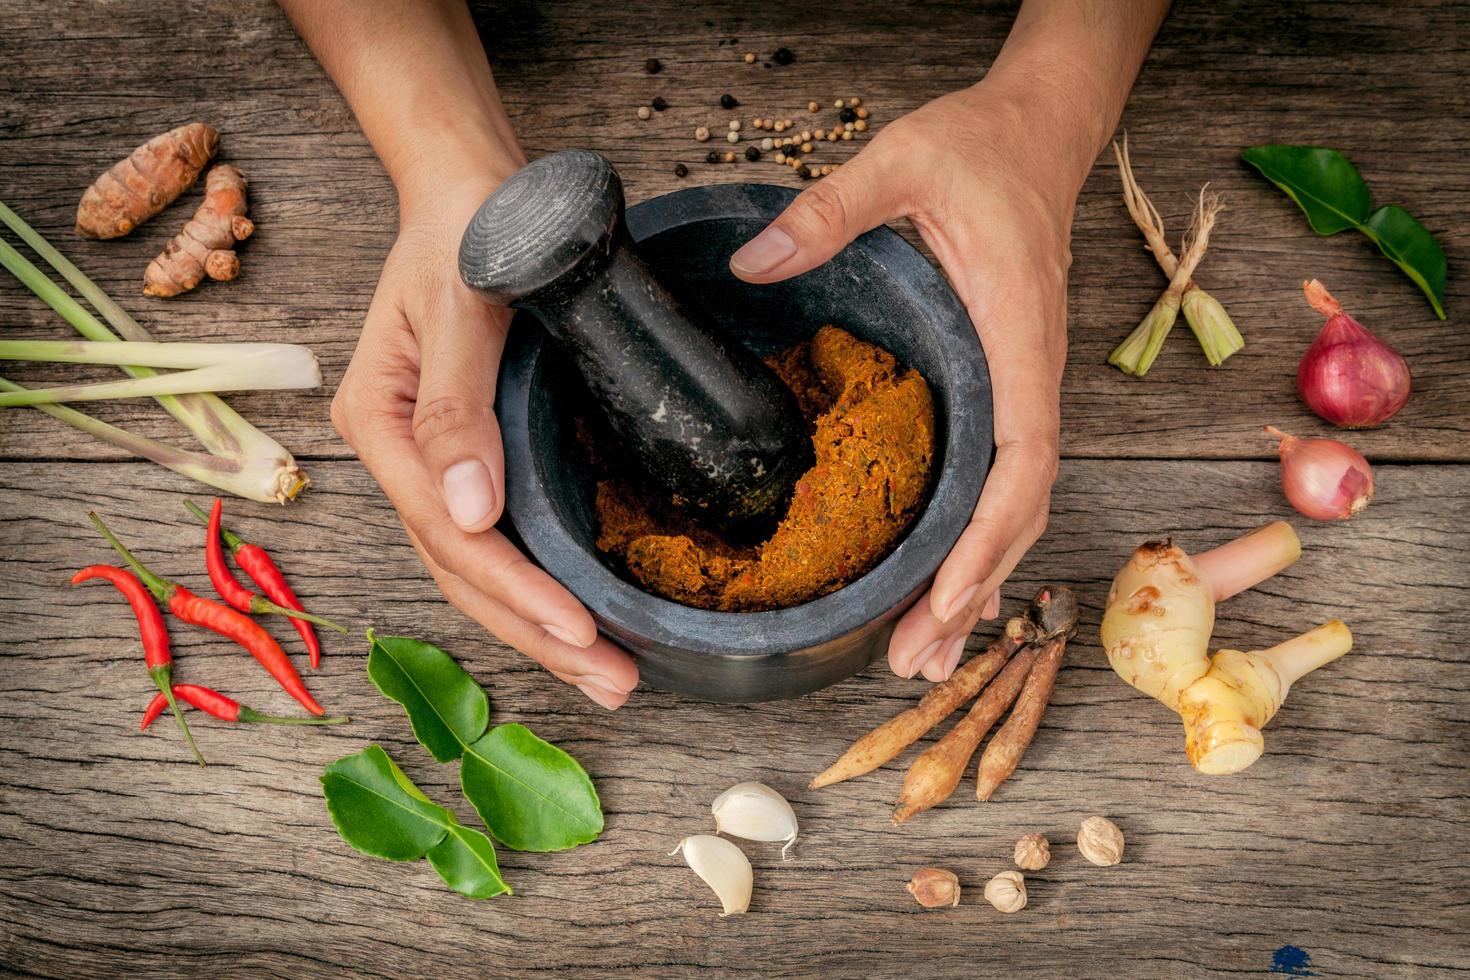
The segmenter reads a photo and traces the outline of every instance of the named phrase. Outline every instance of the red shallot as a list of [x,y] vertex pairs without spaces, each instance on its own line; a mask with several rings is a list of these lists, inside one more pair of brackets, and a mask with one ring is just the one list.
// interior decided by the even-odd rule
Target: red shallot
[[1264,431],[1280,440],[1278,451],[1280,456],[1282,484],[1287,499],[1299,513],[1316,520],[1346,520],[1366,507],[1373,493],[1373,477],[1370,465],[1362,455],[1343,443],[1328,438],[1300,439],[1267,425]]
[[1411,387],[1410,369],[1402,356],[1342,310],[1341,306],[1316,279],[1304,283],[1305,296],[1314,309],[1329,318],[1300,361],[1296,384],[1301,398],[1313,411],[1328,422],[1344,428],[1361,428],[1379,425],[1397,413],[1409,398]]

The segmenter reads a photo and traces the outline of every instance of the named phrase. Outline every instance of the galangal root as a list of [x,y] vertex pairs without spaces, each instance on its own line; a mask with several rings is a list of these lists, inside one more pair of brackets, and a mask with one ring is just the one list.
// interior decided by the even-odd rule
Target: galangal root
[[75,231],[86,237],[108,239],[123,236],[161,211],[193,183],[218,148],[219,135],[214,128],[196,121],[152,138],[103,174],[85,191],[78,208]]
[[1337,620],[1266,650],[1246,653],[1222,649],[1211,658],[1208,648],[1216,603],[1255,586],[1290,565],[1300,556],[1300,542],[1290,525],[1278,521],[1193,559],[1167,539],[1143,544],[1114,579],[1101,629],[1103,646],[1115,671],[1129,684],[1155,698],[1180,715],[1185,725],[1186,753],[1195,769],[1210,776],[1239,772],[1258,760],[1265,747],[1260,729],[1276,714],[1294,681],[1347,653],[1352,647],[1351,632]]
[[[1066,639],[1075,633],[1077,608],[1074,595],[1065,587],[1049,586],[1039,591],[1025,615],[1011,619],[991,646],[958,669],[950,679],[933,687],[919,703],[858,740],[838,761],[810,782],[814,789],[866,773],[890,761],[984,687],[984,693],[954,729],[917,759],[906,776],[892,820],[896,825],[948,798],[958,784],[981,740],[1019,695],[1025,710],[1017,708],[1024,720],[1004,726],[991,747],[1004,738],[988,777],[982,765],[983,800],[1014,768],[1034,734],[1051,687]],[[1042,659],[1052,660],[1049,677],[1030,682]]]
[[246,216],[246,179],[238,169],[227,164],[212,167],[206,179],[206,191],[203,203],[182,230],[149,265],[144,276],[144,295],[159,297],[171,297],[192,289],[207,275],[212,279],[226,281],[234,279],[239,273],[239,259],[233,248],[236,242],[248,238],[254,230],[254,224]]

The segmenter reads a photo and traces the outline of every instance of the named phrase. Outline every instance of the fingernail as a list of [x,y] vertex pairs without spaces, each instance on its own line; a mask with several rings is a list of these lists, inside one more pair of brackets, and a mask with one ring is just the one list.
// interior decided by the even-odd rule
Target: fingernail
[[460,528],[471,528],[484,521],[493,509],[495,495],[490,473],[483,463],[475,459],[467,459],[454,464],[445,470],[442,481],[445,501],[451,517]]
[[579,648],[584,648],[590,645],[578,639],[575,633],[563,627],[554,624],[542,623],[541,628],[560,641]]
[[988,621],[996,618],[999,614],[1001,598],[999,590],[996,590],[990,597],[985,604],[981,614],[981,618]]
[[951,602],[941,618],[943,622],[947,622],[960,612],[964,607],[975,595],[980,587],[980,583],[976,583],[962,592]]
[[936,640],[927,646],[914,657],[910,662],[908,673],[904,675],[907,679],[915,676],[922,667],[939,648],[942,640]]
[[730,260],[731,269],[738,274],[755,275],[767,273],[792,256],[796,251],[796,243],[789,234],[777,227],[768,227],[734,253]]
[[621,696],[629,692],[606,676],[595,674],[580,675],[578,685],[587,685],[604,691],[615,696]]
[[955,640],[949,648],[945,656],[943,672],[943,679],[948,679],[957,667],[959,661],[963,654],[968,635],[962,635]]
[[609,710],[615,710],[621,705],[617,699],[622,695],[617,695],[588,684],[577,684],[578,689],[587,697],[599,705]]

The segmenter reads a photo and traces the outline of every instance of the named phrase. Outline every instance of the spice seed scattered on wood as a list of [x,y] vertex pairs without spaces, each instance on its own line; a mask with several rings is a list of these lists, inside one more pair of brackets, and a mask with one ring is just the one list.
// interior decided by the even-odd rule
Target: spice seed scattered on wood
[[800,146],[802,153],[809,153],[813,152],[813,145],[809,142],[805,142]]
[[756,146],[753,145],[746,147],[745,154],[746,159],[753,162],[758,161],[761,157],[761,151]]
[[853,124],[855,132],[863,132],[867,130],[868,126],[866,120],[860,119]]
[[728,125],[729,130],[738,132],[743,127],[739,119],[731,119]]
[[700,142],[707,142],[710,138],[710,130],[706,127],[702,126],[696,128],[694,135],[696,140]]
[[857,118],[855,110],[849,107],[843,107],[839,113],[839,119],[844,123],[853,123]]
[[736,159],[736,154],[732,151],[727,151],[724,156],[724,162],[729,163],[733,163]]
[[707,153],[706,162],[710,164],[717,164],[720,160],[720,154],[716,151],[712,150]]
[[656,58],[650,58],[645,61],[644,69],[649,74],[656,74],[661,71],[662,67],[661,62]]
[[651,102],[651,106],[654,111],[662,112],[668,107],[668,103],[663,97],[659,96],[654,98]]
[[868,119],[869,111],[866,107],[856,109],[856,114],[859,119]]
[[637,110],[637,115],[640,120],[648,120],[652,114],[652,110],[647,106],[640,106]]
[[726,140],[731,143],[736,143],[740,141],[740,136],[738,132],[734,130],[732,130],[726,133]]
[[772,61],[779,65],[785,66],[793,63],[796,59],[794,53],[789,49],[785,47],[780,47],[772,54]]
[[861,105],[862,101],[860,97],[853,97],[848,100],[848,105],[855,108]]
[[817,112],[819,109],[819,104],[815,100],[808,102],[808,111],[813,112]]
[[839,98],[834,101],[834,108],[842,109],[844,105],[843,100]]
[[721,107],[726,110],[734,109],[739,103],[732,95],[727,93],[721,95],[719,102]]
[[774,146],[774,140],[770,137],[766,137],[762,139],[760,146],[763,151],[771,151]]
[[747,64],[753,64],[756,60],[757,55],[753,52],[747,52],[744,56],[744,62]]
[[689,172],[687,166],[681,163],[675,165],[674,170],[675,177],[683,178],[687,176]]
[[852,131],[848,130],[849,131],[844,131],[841,135],[841,139],[845,141],[853,141],[854,136]]

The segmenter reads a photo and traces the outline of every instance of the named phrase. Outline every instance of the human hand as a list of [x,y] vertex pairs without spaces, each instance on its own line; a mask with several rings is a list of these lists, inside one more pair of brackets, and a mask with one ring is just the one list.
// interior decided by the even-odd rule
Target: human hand
[[419,554],[448,600],[484,627],[608,709],[624,704],[639,675],[631,656],[598,634],[592,617],[568,591],[527,558],[496,528],[504,503],[503,452],[493,406],[498,368],[509,325],[510,312],[487,305],[459,281],[457,258],[460,236],[495,181],[479,178],[433,187],[429,194],[402,197],[400,229],[373,296],[356,350],[332,404],[332,421],[389,497]]
[[1028,95],[1014,96],[986,82],[945,96],[884,127],[857,156],[797,198],[767,229],[733,255],[730,268],[740,278],[760,284],[788,279],[826,262],[857,236],[887,221],[907,216],[938,259],[974,322],[987,358],[994,396],[996,455],[975,513],[923,598],[901,618],[889,645],[889,664],[896,674],[942,680],[954,670],[976,621],[998,615],[1001,585],[1046,527],[1050,492],[1058,468],[1059,392],[1066,351],[1066,288],[1072,208],[1094,148],[1077,148],[1047,137]]

